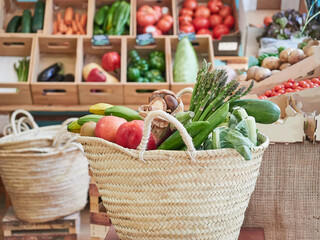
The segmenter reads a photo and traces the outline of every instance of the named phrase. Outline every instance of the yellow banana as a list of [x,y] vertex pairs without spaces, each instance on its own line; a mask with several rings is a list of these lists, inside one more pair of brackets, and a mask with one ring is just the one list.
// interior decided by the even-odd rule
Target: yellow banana
[[67,128],[68,131],[74,133],[80,133],[81,125],[79,125],[77,120],[73,122],[68,125]]
[[139,113],[127,107],[123,106],[114,106],[105,110],[105,115],[108,116],[110,115],[120,117],[125,119],[128,121],[136,120],[140,120],[144,119],[139,115]]
[[114,106],[106,103],[98,103],[96,104],[95,104],[91,106],[90,105],[89,111],[94,114],[103,115],[105,115],[105,110],[111,107],[112,107]]

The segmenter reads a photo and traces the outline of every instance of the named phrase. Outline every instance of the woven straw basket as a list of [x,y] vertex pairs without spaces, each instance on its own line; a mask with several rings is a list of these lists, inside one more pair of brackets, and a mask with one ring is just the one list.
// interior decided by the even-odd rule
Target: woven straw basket
[[[269,143],[268,138],[262,134],[258,134],[258,139],[261,144],[253,150],[253,157],[252,161],[247,161],[233,149],[224,149],[204,151],[195,151],[191,138],[181,123],[171,116],[161,111],[151,111],[145,120],[144,135],[138,150],[127,149],[102,139],[90,137],[78,137],[78,140],[83,146],[104,204],[116,231],[121,239],[211,239],[234,240],[238,237],[250,196],[254,189],[258,175],[263,153]],[[188,148],[188,151],[165,151],[161,150],[145,151],[151,128],[151,122],[156,117],[162,117],[176,126]]]
[[[81,145],[75,142],[76,138],[74,135],[67,133],[66,126],[72,119],[59,126],[55,132],[56,137],[54,138],[50,147],[32,147],[13,150],[0,150],[0,174],[6,189],[11,199],[14,210],[17,217],[25,221],[32,222],[45,222],[57,219],[80,210],[86,205],[88,188],[89,187],[88,164],[87,160],[83,154]],[[42,134],[48,134],[48,128],[42,133],[42,128],[38,128],[37,133],[39,144]],[[23,134],[27,136],[28,132],[33,130],[26,130]],[[36,139],[35,135],[31,132],[32,139]],[[13,137],[19,139],[19,133]],[[28,138],[26,137],[24,142],[28,142]]]

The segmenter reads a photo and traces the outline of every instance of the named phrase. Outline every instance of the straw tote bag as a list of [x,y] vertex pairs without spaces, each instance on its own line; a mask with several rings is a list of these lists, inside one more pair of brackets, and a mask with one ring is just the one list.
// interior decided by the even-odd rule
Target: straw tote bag
[[[258,139],[261,144],[253,150],[253,159],[249,161],[244,160],[242,156],[233,149],[208,150],[196,151],[191,138],[182,124],[173,117],[161,111],[151,111],[146,118],[144,133],[141,143],[137,150],[128,149],[102,139],[93,137],[78,137],[78,141],[82,144],[104,204],[120,239],[208,239],[237,240],[248,203],[256,183],[263,154],[269,143],[268,139],[264,134],[258,133]],[[174,124],[180,133],[188,149],[187,151],[169,151],[161,150],[145,151],[151,130],[151,122],[155,117],[160,117]]]
[[[36,147],[22,148],[14,150],[0,150],[0,173],[5,187],[12,201],[13,208],[17,217],[25,221],[32,222],[45,222],[57,219],[71,214],[84,208],[86,204],[89,184],[88,163],[83,153],[81,145],[75,142],[76,138],[74,134],[68,133],[66,127],[68,123],[75,119],[70,119],[63,123],[55,134],[56,135],[49,147]],[[18,143],[20,134],[24,136],[24,142],[42,139],[48,140],[48,138],[43,138],[42,134],[48,134],[48,126],[43,133],[41,127],[36,130],[38,134],[31,133],[27,133],[35,130],[28,130],[14,136]],[[31,136],[29,140],[27,136]]]

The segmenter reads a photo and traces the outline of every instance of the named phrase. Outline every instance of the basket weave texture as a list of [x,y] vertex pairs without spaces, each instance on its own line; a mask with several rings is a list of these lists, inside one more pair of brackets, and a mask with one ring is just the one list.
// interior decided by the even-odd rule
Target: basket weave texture
[[[88,162],[82,151],[81,145],[75,142],[75,136],[66,132],[66,124],[49,128],[45,127],[43,133],[41,127],[36,129],[37,133],[35,136],[34,130],[29,130],[13,135],[5,136],[12,145],[15,141],[10,141],[10,137],[13,139],[19,139],[19,135],[30,136],[29,140],[25,136],[24,141],[29,147],[12,150],[0,150],[0,174],[5,187],[11,199],[16,216],[21,219],[28,222],[45,222],[57,219],[80,210],[85,207],[87,199],[87,194],[89,185],[88,166]],[[41,138],[48,143],[49,139],[42,136],[48,133],[48,128],[52,131],[54,128],[56,137],[51,142],[51,147],[41,147]],[[32,139],[37,139],[40,145],[28,144]],[[17,146],[22,148],[21,141],[16,141]],[[31,133],[27,132],[34,131]]]
[[[181,124],[174,122],[184,139],[189,149],[188,151],[171,151],[157,150],[144,152],[146,141],[150,133],[150,121],[161,113],[149,114],[145,121],[144,136],[138,150],[127,149],[99,138],[85,137],[78,137],[78,141],[82,144],[104,204],[120,239],[215,239],[234,240],[238,237],[251,194],[255,187],[264,150],[268,147],[268,138],[262,134],[257,135],[259,140],[262,144],[253,150],[253,157],[252,161],[247,161],[233,149],[225,149],[202,151],[194,151],[191,139]],[[162,117],[172,122],[174,117],[161,115]]]

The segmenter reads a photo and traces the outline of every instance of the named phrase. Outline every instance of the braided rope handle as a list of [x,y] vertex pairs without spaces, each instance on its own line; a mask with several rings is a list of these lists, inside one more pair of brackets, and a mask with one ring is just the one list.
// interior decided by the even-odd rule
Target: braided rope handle
[[157,111],[152,111],[148,113],[147,117],[145,119],[143,135],[140,145],[138,146],[139,154],[139,159],[144,162],[145,162],[143,158],[144,153],[146,150],[149,139],[151,132],[151,127],[153,119],[157,117],[160,117],[166,120],[174,125],[180,133],[184,142],[186,145],[188,150],[187,152],[191,160],[194,161],[196,156],[196,149],[195,149],[191,138],[187,131],[181,123],[174,117],[161,110],[155,110]]
[[[12,132],[14,135],[18,135],[22,130],[25,130],[27,125],[25,124],[27,123],[34,129],[38,129],[39,127],[35,121],[34,120],[33,116],[27,111],[20,109],[15,111],[14,111],[11,117],[10,121],[11,125],[7,127],[6,125],[6,131],[8,131],[8,128],[11,128]],[[26,115],[17,120],[16,118],[18,114],[21,114]]]
[[[29,130],[32,125],[31,121],[25,116],[22,117],[18,119],[20,120],[15,120],[15,125],[19,127],[18,128],[17,131],[20,132]],[[10,122],[9,124],[5,125],[5,127],[3,129],[3,135],[5,135],[5,136],[13,133],[12,126]]]
[[185,88],[179,91],[176,95],[178,97],[180,97],[184,95],[185,94],[192,94],[193,92],[193,88],[189,87]]

